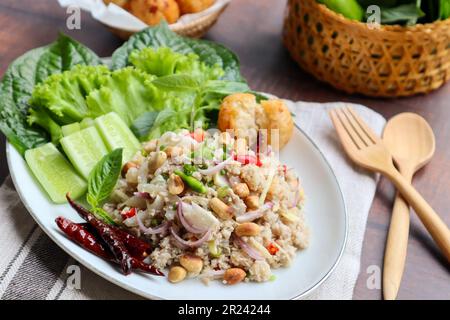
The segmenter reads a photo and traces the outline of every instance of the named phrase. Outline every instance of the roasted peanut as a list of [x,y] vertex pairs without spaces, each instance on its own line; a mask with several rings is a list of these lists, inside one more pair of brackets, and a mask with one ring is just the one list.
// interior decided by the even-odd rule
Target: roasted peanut
[[162,166],[167,159],[167,155],[166,153],[162,151],[158,151],[153,154],[150,161],[149,162],[149,173],[153,174],[156,170]]
[[125,177],[127,173],[130,168],[136,168],[137,166],[137,164],[133,162],[130,161],[126,163],[125,164],[122,168],[121,175],[122,173],[122,177]]
[[139,184],[138,183],[139,169],[138,171],[137,167],[133,167],[129,168],[125,175],[126,182],[130,185],[130,184],[135,185]]
[[245,198],[249,196],[250,192],[250,191],[246,183],[237,183],[233,188],[234,193],[239,196],[239,197],[244,199]]
[[168,190],[170,194],[175,195],[181,194],[184,190],[184,183],[180,176],[173,174],[171,174],[168,180]]
[[225,220],[230,219],[233,217],[233,213],[232,208],[219,199],[220,198],[214,197],[216,198],[212,198],[209,202],[209,205],[211,208],[216,214],[216,215]]
[[168,146],[164,151],[167,155],[169,157],[174,157],[179,156],[183,153],[183,149],[181,147],[175,146]]
[[254,195],[251,195],[245,198],[245,203],[248,209],[253,210],[254,210],[258,209],[259,205],[259,200],[258,196]]
[[168,276],[168,280],[172,283],[176,283],[180,282],[186,278],[187,272],[183,267],[179,266],[173,266],[170,270]]
[[190,275],[199,275],[203,267],[203,262],[201,258],[197,256],[188,254],[185,254],[180,257],[179,261],[182,267],[184,267]]
[[157,145],[157,141],[158,140],[154,139],[147,142],[143,145],[143,148],[146,153],[148,153],[156,151]]
[[243,269],[239,268],[230,268],[225,271],[223,281],[224,279],[225,284],[232,285],[236,284],[242,281],[246,277],[246,273]]
[[260,232],[260,226],[254,223],[250,222],[246,222],[246,223],[239,224],[235,229],[235,232],[237,236],[255,236],[259,234]]

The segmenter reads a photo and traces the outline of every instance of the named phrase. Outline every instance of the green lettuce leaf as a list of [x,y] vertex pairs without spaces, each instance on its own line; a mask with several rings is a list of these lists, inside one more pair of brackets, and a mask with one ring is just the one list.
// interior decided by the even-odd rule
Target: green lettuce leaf
[[0,129],[5,135],[11,144],[23,155],[26,150],[43,144],[49,141],[49,136],[45,131],[36,126],[31,126],[27,120],[27,115],[29,107],[29,100],[32,94],[35,85],[43,81],[49,74],[58,73],[71,69],[75,64],[99,64],[100,60],[92,51],[66,36],[60,35],[57,41],[47,46],[31,50],[15,60],[9,67],[0,83]]
[[[87,66],[77,65],[68,71],[58,74],[51,75],[42,83],[37,85],[34,90],[30,102],[34,109],[45,109],[55,120],[58,124],[62,125],[80,121],[84,118],[89,117],[91,114],[86,103],[86,97],[93,91],[98,89],[108,80],[110,73],[109,69],[105,66]],[[32,117],[29,117],[30,123],[35,122]]]
[[112,72],[103,85],[99,89],[92,92],[87,96],[86,101],[90,114],[93,118],[109,112],[114,111],[130,126],[135,119],[147,111],[153,111],[161,109],[164,103],[164,98],[152,83],[155,77],[130,67]]
[[222,78],[224,71],[217,65],[210,66],[205,63],[200,61],[199,56],[193,53],[185,54],[178,53],[167,47],[162,47],[157,49],[149,48],[145,48],[141,50],[136,50],[131,53],[129,59],[131,64],[135,66],[136,68],[145,72],[159,77],[177,74],[186,74],[200,82]]

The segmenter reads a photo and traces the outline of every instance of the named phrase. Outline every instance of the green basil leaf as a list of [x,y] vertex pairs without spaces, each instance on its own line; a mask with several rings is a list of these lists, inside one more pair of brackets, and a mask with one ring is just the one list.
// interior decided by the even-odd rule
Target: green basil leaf
[[200,60],[211,66],[218,65],[225,71],[224,80],[237,81],[244,81],[240,74],[239,65],[239,60],[235,54],[223,46],[209,41],[182,37],[171,31],[166,23],[163,22],[157,26],[150,27],[134,35],[112,54],[112,69],[118,69],[123,68],[129,65],[128,57],[135,49],[139,50],[148,47],[156,48],[163,47],[168,47],[176,52],[184,54],[193,53],[197,54],[200,58]]
[[97,207],[97,208],[92,209],[92,211],[96,217],[100,218],[100,219],[109,224],[114,225],[116,224],[112,218],[104,209],[100,208]]
[[122,165],[122,155],[123,149],[119,148],[114,150],[102,158],[93,169],[88,178],[88,185],[87,200],[90,205],[94,208],[101,206],[102,202],[107,199],[113,190],[116,184],[120,174]]
[[241,92],[247,92],[250,90],[247,84],[242,82],[227,81],[219,80],[210,80],[205,83],[202,89],[203,93],[214,93],[226,96],[234,93]]
[[144,138],[148,135],[154,124],[156,119],[157,119],[159,112],[155,111],[150,111],[144,113],[136,119],[133,123],[130,128],[135,135],[140,139]]

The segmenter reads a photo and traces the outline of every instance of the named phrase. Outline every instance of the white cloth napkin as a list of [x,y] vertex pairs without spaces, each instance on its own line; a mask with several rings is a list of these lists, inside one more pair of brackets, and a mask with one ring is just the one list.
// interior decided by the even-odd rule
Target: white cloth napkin
[[[0,299],[138,299],[139,297],[112,284],[86,269],[67,255],[43,233],[25,209],[15,190],[9,177],[0,188],[0,250],[1,254],[0,265]],[[348,242],[340,263],[332,275],[314,292],[307,298],[312,299],[351,299],[356,281],[359,273],[361,252],[367,218],[375,192],[377,180],[375,176],[353,166],[344,155],[337,140],[336,134],[327,115],[327,109],[342,106],[344,103],[332,103],[324,104],[286,101],[295,116],[295,121],[316,143],[332,166],[342,189],[348,211],[349,223]],[[384,118],[368,108],[357,105],[351,105],[379,135],[385,123]],[[69,279],[76,268],[80,268],[81,280],[81,289],[77,290],[77,283]]]

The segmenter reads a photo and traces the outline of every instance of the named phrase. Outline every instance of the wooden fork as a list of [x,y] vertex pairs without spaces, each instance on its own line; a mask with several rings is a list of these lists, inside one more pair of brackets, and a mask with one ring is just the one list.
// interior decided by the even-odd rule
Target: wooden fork
[[357,164],[372,171],[380,173],[392,181],[402,195],[415,211],[424,225],[440,248],[450,263],[450,230],[433,209],[416,190],[397,170],[394,165],[392,156],[381,140],[356,113],[351,107],[330,110],[329,114],[336,129],[340,140],[348,156]]

